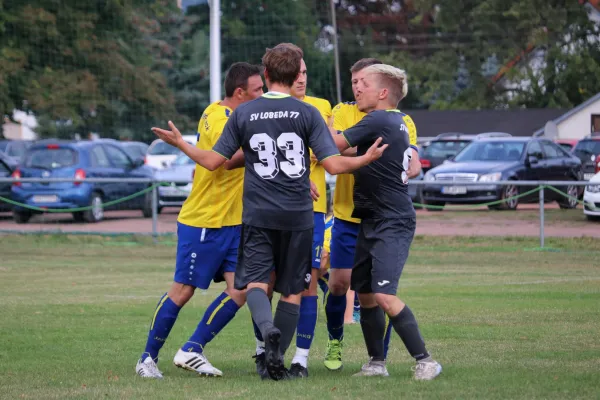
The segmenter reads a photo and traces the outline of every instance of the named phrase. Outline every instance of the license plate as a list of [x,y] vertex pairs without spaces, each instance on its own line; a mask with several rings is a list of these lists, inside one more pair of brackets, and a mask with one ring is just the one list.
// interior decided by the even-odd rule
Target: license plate
[[56,195],[36,195],[31,199],[36,203],[54,203],[58,202],[58,196]]
[[442,187],[442,194],[457,195],[462,194],[466,194],[467,192],[467,187],[465,186],[444,186],[446,187]]
[[584,176],[584,180],[589,180],[596,174],[590,173],[585,173]]

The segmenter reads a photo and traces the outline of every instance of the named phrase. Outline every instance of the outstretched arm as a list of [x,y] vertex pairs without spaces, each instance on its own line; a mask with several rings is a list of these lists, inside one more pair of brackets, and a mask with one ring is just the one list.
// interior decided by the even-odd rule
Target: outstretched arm
[[380,146],[383,138],[378,138],[374,143],[367,151],[364,155],[355,157],[344,157],[336,156],[325,159],[321,162],[327,172],[333,175],[347,173],[351,172],[364,166],[380,158],[384,150],[388,147],[388,143]]
[[227,170],[231,170],[244,167],[245,163],[245,159],[244,154],[242,149],[239,149],[234,155],[231,159],[225,162],[224,167]]
[[215,170],[225,163],[228,160],[223,156],[213,151],[203,150],[186,142],[177,128],[171,120],[168,123],[170,130],[153,127],[152,130],[160,139],[173,146],[178,148],[199,165],[211,171]]

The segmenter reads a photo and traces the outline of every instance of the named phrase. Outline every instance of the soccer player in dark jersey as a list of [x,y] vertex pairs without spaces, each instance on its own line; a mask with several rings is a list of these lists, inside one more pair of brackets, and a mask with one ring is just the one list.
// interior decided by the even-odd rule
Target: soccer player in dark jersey
[[[290,96],[291,87],[300,72],[302,53],[288,46],[280,45],[266,51],[263,60],[265,78],[269,92],[239,108],[231,115],[218,142],[211,151],[200,150],[186,143],[173,123],[169,121],[170,131],[157,128],[152,129],[161,139],[179,148],[200,165],[212,171],[236,155],[241,147],[245,163],[241,244],[235,276],[235,289],[247,289],[247,301],[251,314],[265,341],[265,356],[268,375],[275,381],[289,376],[282,360],[296,330],[302,293],[310,284],[312,263],[313,203],[310,193],[310,148],[329,174],[346,173],[362,167],[380,158],[387,146],[379,146],[381,139],[375,140],[372,146],[357,157],[337,157],[339,153],[326,124],[316,108]],[[281,296],[274,318],[267,292],[273,265],[276,276],[274,288]]]
[[356,97],[359,110],[368,113],[360,122],[338,135],[333,135],[340,152],[357,145],[357,155],[361,157],[379,136],[389,147],[380,159],[365,167],[355,171],[354,206],[352,217],[361,219],[351,279],[351,287],[358,293],[361,306],[361,326],[370,359],[355,376],[388,376],[384,354],[385,313],[411,355],[417,362],[414,377],[419,380],[430,380],[439,375],[442,369],[440,364],[432,359],[426,349],[413,313],[396,295],[400,276],[407,258],[416,227],[416,216],[408,190],[408,170],[412,153],[407,127],[397,106],[406,95],[408,86],[405,72],[389,65],[377,64],[366,68],[357,88]]

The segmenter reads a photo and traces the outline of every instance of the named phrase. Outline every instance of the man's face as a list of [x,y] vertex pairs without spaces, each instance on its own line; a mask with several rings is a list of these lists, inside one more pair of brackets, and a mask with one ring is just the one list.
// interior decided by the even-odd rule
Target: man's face
[[381,93],[373,74],[367,74],[362,70],[352,74],[352,89],[354,94],[358,109],[363,112],[371,112],[377,105]]
[[306,94],[307,80],[307,68],[304,60],[302,58],[300,72],[296,80],[292,86],[291,91],[291,95],[299,99],[303,99]]
[[245,102],[253,100],[259,97],[263,94],[263,81],[260,75],[255,75],[248,78],[248,82],[247,89],[241,91],[242,97],[242,101]]

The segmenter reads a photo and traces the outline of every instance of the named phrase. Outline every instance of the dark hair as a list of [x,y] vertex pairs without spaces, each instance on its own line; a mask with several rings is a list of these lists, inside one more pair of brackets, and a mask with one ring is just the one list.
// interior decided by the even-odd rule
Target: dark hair
[[245,62],[238,62],[233,64],[232,64],[226,74],[224,84],[226,97],[232,97],[237,88],[241,88],[246,91],[248,87],[248,79],[253,76],[262,74],[259,66],[250,64]]
[[351,73],[355,73],[360,71],[369,66],[379,64],[383,64],[383,62],[378,59],[374,58],[363,58],[356,62],[350,69]]
[[279,83],[291,87],[298,76],[301,66],[301,61],[303,57],[303,51],[298,47],[290,43],[282,43],[271,49],[267,48],[265,54],[261,60],[268,74],[269,81],[273,83]]

